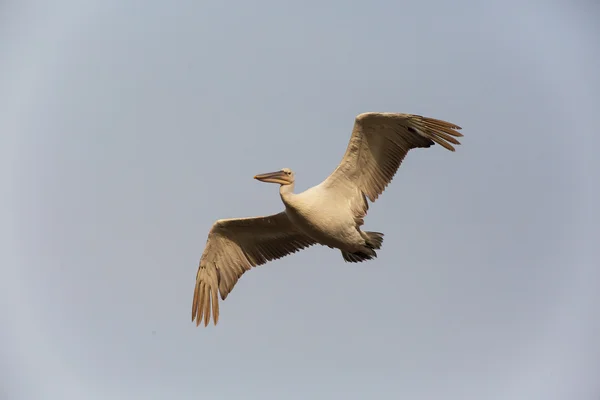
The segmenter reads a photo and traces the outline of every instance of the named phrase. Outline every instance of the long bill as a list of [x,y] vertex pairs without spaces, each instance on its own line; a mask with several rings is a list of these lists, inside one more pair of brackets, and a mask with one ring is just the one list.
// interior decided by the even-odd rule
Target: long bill
[[290,183],[287,174],[283,171],[278,171],[272,172],[261,174],[255,175],[253,178],[263,182],[276,183],[284,185]]

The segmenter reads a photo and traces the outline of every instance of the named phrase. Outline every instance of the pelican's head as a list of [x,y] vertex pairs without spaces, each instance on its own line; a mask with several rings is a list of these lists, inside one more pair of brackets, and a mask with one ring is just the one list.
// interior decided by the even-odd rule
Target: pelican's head
[[261,174],[254,176],[254,178],[263,182],[273,183],[277,183],[281,185],[290,185],[294,183],[294,173],[288,168],[284,168],[280,170],[275,172]]

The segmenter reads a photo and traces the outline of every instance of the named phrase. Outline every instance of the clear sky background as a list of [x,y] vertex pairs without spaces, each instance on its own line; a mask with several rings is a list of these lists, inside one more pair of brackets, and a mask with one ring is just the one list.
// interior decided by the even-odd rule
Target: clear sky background
[[[600,398],[600,273],[598,245],[600,86],[600,6],[594,1],[507,1],[237,2],[7,1],[0,4],[0,115],[2,194],[2,255],[0,289],[0,399],[457,399],[596,400]],[[247,272],[221,307],[220,325],[197,329],[191,321],[191,305],[197,267],[211,223],[220,218],[272,214],[283,209],[276,187],[252,180],[254,174],[290,166],[296,173],[297,192],[317,184],[332,172],[344,153],[356,114],[367,111],[410,112],[447,120],[463,127],[463,145],[453,154],[438,146],[411,152],[386,192],[370,209],[365,228],[386,233],[384,245],[375,261],[353,265],[344,263],[339,252],[319,246]]]

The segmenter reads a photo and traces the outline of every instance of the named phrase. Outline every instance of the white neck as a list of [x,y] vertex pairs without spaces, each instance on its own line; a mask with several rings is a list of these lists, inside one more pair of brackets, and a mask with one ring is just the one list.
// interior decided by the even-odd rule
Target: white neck
[[281,185],[279,190],[282,201],[287,205],[289,204],[291,199],[294,195],[293,190],[294,192],[294,183],[290,183],[292,184],[285,185]]

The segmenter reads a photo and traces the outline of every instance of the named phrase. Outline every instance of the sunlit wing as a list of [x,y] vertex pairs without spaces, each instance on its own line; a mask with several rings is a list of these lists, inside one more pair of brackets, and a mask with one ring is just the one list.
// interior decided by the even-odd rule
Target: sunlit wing
[[214,223],[208,235],[206,246],[201,258],[197,274],[192,307],[192,321],[196,320],[196,325],[200,324],[203,318],[205,327],[209,323],[212,310],[213,322],[217,325],[219,314],[218,292],[224,301],[241,276],[251,268],[282,257],[315,244],[313,240],[297,230],[284,212],[270,216],[220,220]]
[[[410,114],[390,113],[364,113],[357,116],[347,149],[340,163],[334,172],[322,183],[323,187],[344,191],[350,196],[349,191],[366,196],[373,202],[379,197],[393,178],[409,150],[416,148],[427,148],[436,143],[451,151],[455,150],[452,145],[460,145],[456,137],[464,136],[456,130],[461,130],[460,126],[444,121]],[[363,199],[356,199],[358,203]]]

